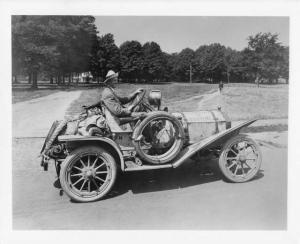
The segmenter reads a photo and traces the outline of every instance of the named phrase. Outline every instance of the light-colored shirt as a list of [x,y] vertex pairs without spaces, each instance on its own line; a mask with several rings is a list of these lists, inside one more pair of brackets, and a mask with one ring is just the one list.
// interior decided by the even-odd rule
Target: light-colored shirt
[[124,106],[126,103],[130,102],[130,98],[116,93],[116,91],[111,88],[105,88],[102,93],[102,100],[107,108],[109,109],[111,113],[118,117],[123,117],[130,116],[131,112],[129,109]]

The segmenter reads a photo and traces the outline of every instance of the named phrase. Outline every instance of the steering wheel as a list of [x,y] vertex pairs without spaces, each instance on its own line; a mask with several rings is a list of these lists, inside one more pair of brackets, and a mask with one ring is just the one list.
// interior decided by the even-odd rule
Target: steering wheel
[[147,90],[143,90],[142,92],[137,94],[131,106],[132,106],[131,111],[142,102],[143,98],[145,97],[146,91]]

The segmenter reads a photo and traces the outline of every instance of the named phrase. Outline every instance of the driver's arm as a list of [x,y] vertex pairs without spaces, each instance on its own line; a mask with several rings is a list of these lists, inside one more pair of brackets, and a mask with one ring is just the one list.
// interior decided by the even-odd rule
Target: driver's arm
[[131,114],[131,112],[130,108],[126,108],[122,107],[119,103],[113,100],[104,100],[104,103],[106,106],[110,111],[112,113],[116,116],[119,117],[123,117],[130,116]]
[[123,96],[118,94],[118,98],[119,100],[122,104],[126,104],[133,100],[135,98],[136,94],[133,93],[128,96]]
[[126,104],[130,102],[135,98],[137,94],[141,93],[144,90],[140,88],[130,94],[128,95],[130,96],[123,96],[119,94],[115,94],[117,95],[119,100],[122,104]]

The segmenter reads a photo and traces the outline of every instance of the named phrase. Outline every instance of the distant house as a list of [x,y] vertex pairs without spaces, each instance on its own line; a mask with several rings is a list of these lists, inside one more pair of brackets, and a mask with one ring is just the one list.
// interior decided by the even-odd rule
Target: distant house
[[93,78],[92,74],[90,73],[92,72],[82,72],[84,73],[80,73],[76,78],[78,79],[78,82],[83,83],[85,83],[91,81]]

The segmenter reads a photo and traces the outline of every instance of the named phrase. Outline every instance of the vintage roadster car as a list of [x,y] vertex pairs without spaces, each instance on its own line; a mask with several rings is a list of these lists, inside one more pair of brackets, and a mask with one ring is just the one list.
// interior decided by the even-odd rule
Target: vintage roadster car
[[261,152],[256,142],[244,134],[239,134],[242,128],[252,124],[256,120],[251,120],[232,127],[227,115],[219,108],[211,111],[178,112],[172,113],[168,112],[166,108],[160,110],[161,100],[161,91],[156,90],[148,92],[148,102],[145,98],[146,91],[139,95],[136,105],[143,106],[148,115],[143,117],[131,117],[117,118],[100,102],[97,106],[86,108],[84,112],[75,118],[62,120],[54,122],[46,138],[41,151],[42,160],[41,165],[47,171],[49,162],[53,160],[62,189],[73,201],[86,202],[98,200],[107,195],[116,180],[118,170],[122,172],[148,170],[179,167],[190,158],[197,159],[202,156],[212,156],[218,158],[218,168],[225,180],[232,182],[245,182],[251,180],[259,171],[262,159]]

